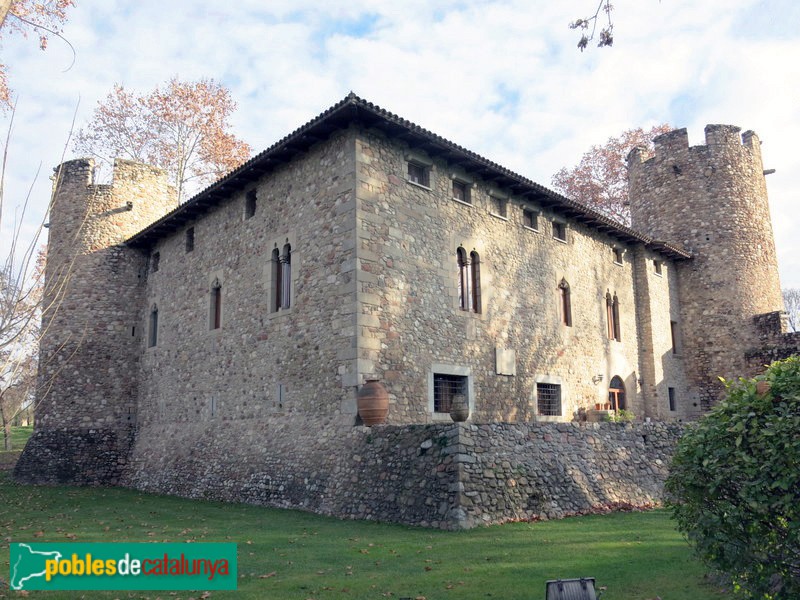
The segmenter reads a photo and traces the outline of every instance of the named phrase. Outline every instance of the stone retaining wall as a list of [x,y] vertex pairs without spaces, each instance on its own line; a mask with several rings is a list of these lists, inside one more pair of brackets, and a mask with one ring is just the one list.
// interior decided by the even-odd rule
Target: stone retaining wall
[[661,423],[634,424],[445,424],[316,429],[312,431],[297,424],[253,420],[245,424],[237,423],[235,435],[226,427],[195,429],[167,424],[141,431],[122,484],[153,492],[300,509],[345,518],[386,521],[444,529],[456,529],[515,520],[547,519],[618,507],[646,507],[660,502],[670,456],[681,431],[680,426]]
[[36,484],[103,485],[116,485],[126,467],[127,458],[133,441],[134,429],[130,427],[116,429],[89,429],[85,430],[45,429],[35,431],[27,443],[14,468],[14,477],[18,482]]

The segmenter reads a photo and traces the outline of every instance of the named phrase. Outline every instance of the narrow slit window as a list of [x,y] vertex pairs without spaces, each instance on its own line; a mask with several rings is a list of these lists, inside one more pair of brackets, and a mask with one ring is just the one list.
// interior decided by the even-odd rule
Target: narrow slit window
[[677,410],[676,405],[676,390],[672,387],[668,387],[668,394],[669,410],[673,412]]
[[155,347],[158,342],[158,309],[156,305],[153,305],[150,314],[149,319],[148,342],[148,347]]
[[160,265],[160,252],[153,252],[151,256],[151,272],[155,273],[159,271]]
[[656,260],[654,260],[654,271],[656,275],[662,275],[662,261]]
[[615,247],[611,250],[613,250],[613,259],[614,263],[618,265],[622,265],[623,263],[623,250],[620,248]]
[[678,334],[677,327],[678,325],[676,321],[670,321],[670,327],[672,350],[672,354],[678,354]]

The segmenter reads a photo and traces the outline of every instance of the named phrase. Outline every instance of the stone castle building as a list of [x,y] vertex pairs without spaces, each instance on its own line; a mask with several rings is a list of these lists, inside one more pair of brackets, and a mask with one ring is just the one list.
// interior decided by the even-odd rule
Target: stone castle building
[[[92,160],[67,161],[56,170],[47,270],[48,289],[40,363],[42,388],[34,434],[16,468],[18,479],[39,482],[115,483],[195,497],[206,496],[305,508],[319,512],[447,527],[575,512],[601,504],[647,504],[656,498],[677,428],[667,423],[694,418],[715,403],[723,388],[718,378],[753,374],[767,360],[797,352],[799,336],[786,334],[759,139],[732,126],[707,126],[705,146],[689,147],[685,129],[656,138],[654,156],[638,148],[629,157],[632,227],[618,223],[352,94],[180,206],[160,170],[118,159],[111,185],[94,184]],[[386,427],[360,428],[356,392],[367,379],[380,379],[391,397]],[[610,408],[630,409],[642,424],[626,427],[592,424]],[[448,411],[456,394],[466,395],[471,414],[468,424],[452,424]]]

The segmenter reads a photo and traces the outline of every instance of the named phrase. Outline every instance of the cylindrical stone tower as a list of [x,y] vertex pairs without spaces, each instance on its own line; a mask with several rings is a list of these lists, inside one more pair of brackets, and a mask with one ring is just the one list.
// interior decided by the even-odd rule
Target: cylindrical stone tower
[[122,469],[131,442],[136,418],[138,356],[141,343],[141,320],[147,257],[121,243],[176,206],[175,194],[162,170],[129,161],[115,160],[112,184],[98,185],[93,183],[94,163],[90,158],[68,161],[55,169],[49,228],[34,434],[24,449],[14,473],[18,479],[31,482],[114,483]]
[[759,343],[753,320],[756,315],[781,310],[783,305],[759,139],[751,130],[739,136],[740,128],[728,125],[708,125],[705,129],[706,145],[689,147],[686,129],[681,129],[656,137],[653,155],[640,148],[634,149],[628,157],[632,226],[658,240],[681,244],[693,254],[693,259],[677,263],[681,319],[679,352],[684,356],[685,367],[698,396],[689,399],[698,411],[707,409],[722,396],[724,388],[718,377],[729,379],[750,375],[744,354]]

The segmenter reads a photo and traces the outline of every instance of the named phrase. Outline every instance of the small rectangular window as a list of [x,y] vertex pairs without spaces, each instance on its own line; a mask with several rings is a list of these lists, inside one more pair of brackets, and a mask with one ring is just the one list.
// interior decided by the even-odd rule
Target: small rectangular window
[[462,395],[466,396],[468,387],[467,382],[468,376],[434,373],[434,412],[441,413],[449,413],[452,406],[453,400],[456,395]]
[[462,202],[467,203],[471,203],[470,193],[469,189],[469,185],[461,181],[457,180],[453,180],[452,185],[452,194],[453,198]]
[[615,264],[622,265],[623,263],[623,250],[619,248],[615,247],[611,250],[613,250],[613,259]]
[[249,219],[256,215],[257,200],[257,195],[256,190],[251,190],[246,194],[245,205],[245,219]]
[[492,214],[505,218],[507,218],[507,200],[502,198],[491,196],[490,198],[491,210]]
[[186,230],[185,239],[185,249],[187,253],[194,251],[195,241],[195,231],[194,227],[191,227]]
[[554,238],[560,241],[567,241],[566,228],[566,224],[562,222],[557,221],[553,221],[553,238]]
[[523,225],[527,228],[538,231],[539,227],[538,226],[539,213],[536,211],[528,209],[523,209]]
[[654,270],[655,274],[660,275],[662,275],[662,262],[658,260],[654,260]]
[[160,265],[160,252],[154,252],[151,256],[151,270],[153,273],[158,272]]
[[674,387],[669,387],[668,392],[669,410],[672,412],[676,411],[676,391]]
[[427,187],[430,187],[430,174],[429,167],[419,163],[411,161],[409,161],[407,167],[408,181]]
[[537,383],[537,411],[540,416],[561,416],[562,412],[561,401],[561,386],[558,384],[544,383]]

